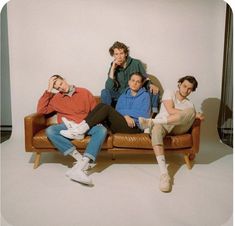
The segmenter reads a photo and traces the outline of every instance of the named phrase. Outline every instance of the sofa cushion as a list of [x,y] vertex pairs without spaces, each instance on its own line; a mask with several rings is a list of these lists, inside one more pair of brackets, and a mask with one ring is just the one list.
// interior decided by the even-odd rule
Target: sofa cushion
[[[114,147],[125,148],[148,149],[152,149],[151,139],[149,134],[142,133],[138,134],[127,134],[115,133],[117,134],[113,134],[113,145]],[[185,134],[181,135],[167,136],[164,139],[164,147],[168,149],[173,149],[188,148],[192,146],[192,138],[191,134]]]
[[[41,130],[39,132],[34,135],[33,140],[33,145],[35,148],[44,149],[48,148],[49,149],[53,149],[54,147],[47,137],[45,133],[45,129]],[[85,149],[90,139],[90,137],[88,136],[86,136],[85,139],[81,140],[72,140],[72,143],[79,149]],[[112,148],[112,137],[108,135],[106,138],[106,139],[102,146],[102,149],[105,149]]]

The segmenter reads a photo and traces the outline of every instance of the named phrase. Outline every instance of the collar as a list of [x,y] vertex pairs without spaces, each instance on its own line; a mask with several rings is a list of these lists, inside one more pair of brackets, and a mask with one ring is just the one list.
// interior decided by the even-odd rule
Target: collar
[[124,65],[124,68],[126,68],[130,63],[132,59],[130,56],[128,56],[126,61]]
[[74,94],[76,90],[74,85],[71,85],[69,88],[69,89],[68,93],[65,93],[64,96],[66,95],[70,97]]

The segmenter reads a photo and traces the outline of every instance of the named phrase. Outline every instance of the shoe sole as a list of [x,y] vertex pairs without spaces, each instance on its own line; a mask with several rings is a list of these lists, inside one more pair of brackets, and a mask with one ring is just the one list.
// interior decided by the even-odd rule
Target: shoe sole
[[68,136],[67,134],[63,134],[62,130],[61,132],[60,130],[60,134],[65,137],[71,139],[75,139],[80,140],[84,139],[84,135]]
[[71,180],[82,184],[91,186],[92,185],[92,181],[88,182],[90,181],[84,181],[76,178],[70,177]]

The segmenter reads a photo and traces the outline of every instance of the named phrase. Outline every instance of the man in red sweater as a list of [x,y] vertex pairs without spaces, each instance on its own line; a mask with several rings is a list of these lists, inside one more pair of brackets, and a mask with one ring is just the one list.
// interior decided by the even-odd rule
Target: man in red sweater
[[[94,97],[87,89],[73,86],[74,85],[69,85],[65,79],[59,75],[54,75],[49,79],[48,88],[41,97],[38,102],[37,111],[38,113],[47,114],[54,112],[58,113],[57,114],[57,118],[58,124],[53,125],[47,128],[46,131],[47,136],[54,146],[64,155],[70,155],[77,160],[76,166],[69,170],[66,174],[71,179],[79,182],[84,184],[91,185],[92,183],[91,178],[86,174],[86,170],[89,166],[89,162],[94,162],[97,156],[106,137],[107,133],[107,129],[101,125],[97,125],[89,130],[87,134],[91,136],[91,139],[83,155],[83,156],[77,151],[75,146],[72,144],[71,140],[64,137],[60,134],[60,131],[67,129],[69,125],[65,125],[63,122],[63,117],[69,119],[72,127],[74,122],[79,124],[96,105],[96,101]],[[82,135],[78,135],[73,137],[73,139],[79,139],[84,138],[80,136]],[[52,93],[53,89],[55,89],[59,92],[56,93]]]

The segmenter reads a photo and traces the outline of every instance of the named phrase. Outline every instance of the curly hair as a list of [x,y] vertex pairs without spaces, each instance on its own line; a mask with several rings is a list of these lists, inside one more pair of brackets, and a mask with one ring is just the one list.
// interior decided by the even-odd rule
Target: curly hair
[[195,91],[198,85],[198,83],[196,79],[195,78],[195,77],[188,75],[186,76],[185,76],[179,79],[178,82],[178,83],[182,83],[186,80],[193,84],[193,88],[192,91]]
[[128,56],[129,56],[129,47],[128,47],[123,43],[117,41],[115,42],[114,43],[109,49],[109,52],[112,57],[114,54],[114,49],[123,49],[125,54]]

